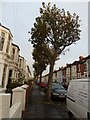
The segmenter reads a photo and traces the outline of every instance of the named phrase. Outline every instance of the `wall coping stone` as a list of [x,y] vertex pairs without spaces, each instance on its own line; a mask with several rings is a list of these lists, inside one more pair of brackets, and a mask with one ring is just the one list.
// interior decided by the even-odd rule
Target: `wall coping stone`
[[21,92],[24,90],[20,87],[16,87],[18,88],[15,88],[11,91],[15,92],[13,91]]
[[0,93],[1,93],[6,91],[6,88],[0,88]]
[[27,89],[28,87],[28,85],[23,85],[20,87]]

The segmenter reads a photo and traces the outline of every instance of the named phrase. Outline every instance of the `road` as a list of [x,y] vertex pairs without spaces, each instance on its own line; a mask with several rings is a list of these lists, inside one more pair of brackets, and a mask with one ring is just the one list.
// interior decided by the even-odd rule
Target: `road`
[[69,120],[69,117],[67,113],[67,112],[66,99],[63,99],[59,100],[53,100],[53,103],[56,108],[57,106],[57,108],[59,112],[62,117],[62,118],[67,119],[68,118]]

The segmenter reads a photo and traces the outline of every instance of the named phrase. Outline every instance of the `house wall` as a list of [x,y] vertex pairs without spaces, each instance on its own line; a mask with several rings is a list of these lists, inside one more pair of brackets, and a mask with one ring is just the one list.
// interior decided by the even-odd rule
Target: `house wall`
[[53,72],[53,82],[57,81],[57,71],[55,72]]
[[66,67],[66,82],[69,83],[71,78],[70,71],[71,73],[70,67]]
[[7,79],[8,79],[9,65],[10,53],[11,47],[12,37],[11,33],[8,29],[3,27],[0,25],[0,86],[4,88],[6,88],[7,82],[8,82]]
[[58,70],[57,73],[57,82],[62,83],[63,81],[63,74],[62,70]]
[[76,79],[77,77],[77,66],[76,65],[72,65],[71,68],[71,79]]
[[18,79],[19,70],[20,70],[24,73],[22,74],[27,74],[27,78],[31,77],[29,71],[26,71],[26,61],[23,56],[22,58],[19,54],[20,49],[19,48],[18,46],[12,43],[12,37],[13,37],[10,30],[9,29],[5,27],[0,24],[0,88],[6,88],[7,84],[10,83],[11,79],[13,81],[17,81]]

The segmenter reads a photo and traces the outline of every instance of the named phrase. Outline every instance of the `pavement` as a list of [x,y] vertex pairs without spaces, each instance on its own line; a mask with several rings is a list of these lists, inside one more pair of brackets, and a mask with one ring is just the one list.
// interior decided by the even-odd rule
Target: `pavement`
[[29,100],[29,102],[26,107],[26,111],[23,112],[23,114],[22,118],[62,118],[62,117],[59,111],[56,106],[52,103],[54,102],[49,103],[45,101],[45,95],[43,91],[41,91],[37,85],[34,85],[32,89],[31,94]]

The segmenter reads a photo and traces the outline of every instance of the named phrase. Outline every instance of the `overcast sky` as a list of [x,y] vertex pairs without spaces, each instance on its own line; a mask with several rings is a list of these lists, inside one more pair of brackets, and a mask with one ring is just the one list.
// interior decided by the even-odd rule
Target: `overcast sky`
[[[38,15],[39,17],[39,9],[41,6],[41,2],[24,2],[26,1],[20,2],[7,2],[4,0],[6,2],[2,2],[1,6],[2,8],[2,16],[2,20],[0,20],[2,24],[10,29],[13,35],[13,43],[17,44],[20,48],[20,53],[26,60],[29,66],[30,66],[31,72],[33,71],[32,66],[33,62],[32,55],[32,50],[33,50],[32,46],[29,41],[28,43],[29,36],[28,31],[30,31],[33,26],[34,21],[35,23],[35,19]],[[67,65],[65,64],[67,63],[71,63],[75,61],[76,60],[78,60],[80,55],[84,56],[85,58],[88,54],[88,3],[86,2],[51,2],[53,5],[54,3],[56,4],[58,8],[62,9],[63,7],[66,11],[70,11],[71,14],[75,13],[78,15],[79,15],[81,22],[81,28],[82,32],[81,33],[81,37],[80,41],[77,42],[76,45],[72,45],[68,48],[70,48],[70,51],[65,54],[60,56],[60,60],[56,62],[55,67],[54,69],[58,69],[59,67]],[[48,68],[44,73],[44,74],[48,73]]]

